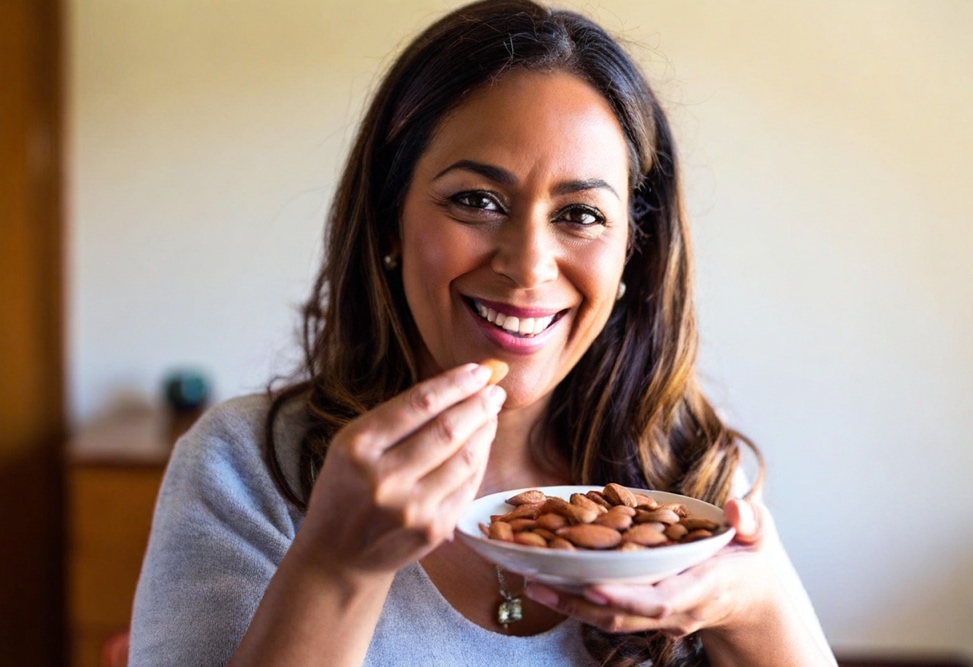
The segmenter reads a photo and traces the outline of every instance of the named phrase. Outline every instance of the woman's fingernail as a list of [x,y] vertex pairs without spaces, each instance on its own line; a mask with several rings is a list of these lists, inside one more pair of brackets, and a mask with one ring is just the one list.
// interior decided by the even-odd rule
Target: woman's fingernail
[[754,511],[752,506],[749,502],[741,501],[738,505],[738,507],[740,518],[739,532],[746,534],[752,533],[756,528],[756,521]]
[[499,385],[493,385],[487,389],[488,395],[488,403],[494,412],[499,412],[503,405],[506,399],[506,393]]
[[549,607],[556,607],[559,600],[558,595],[552,590],[544,587],[531,584],[525,590],[528,597],[539,603]]
[[485,366],[478,364],[468,364],[467,366],[474,381],[481,384],[486,382],[491,377],[492,373],[491,369]]

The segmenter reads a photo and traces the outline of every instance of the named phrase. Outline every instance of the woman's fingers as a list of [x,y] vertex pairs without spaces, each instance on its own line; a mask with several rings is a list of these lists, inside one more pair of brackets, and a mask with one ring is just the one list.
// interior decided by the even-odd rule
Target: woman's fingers
[[411,485],[455,456],[470,439],[485,426],[492,423],[495,428],[495,421],[505,399],[505,391],[497,386],[490,386],[480,390],[468,398],[445,409],[393,446],[386,449],[379,459],[375,462],[376,472],[379,477],[396,474],[402,477],[405,484]]
[[[568,592],[554,589],[531,581],[525,588],[525,594],[533,600],[558,611],[563,614],[576,618],[587,624],[597,627],[607,632],[616,633],[638,632],[655,628],[655,616],[633,614],[613,605],[596,601]],[[664,613],[664,608],[653,610],[656,615]]]
[[581,596],[531,584],[525,589],[529,597],[608,632],[617,633],[657,630],[676,636],[689,634],[708,624],[714,624],[723,613],[721,608],[725,599],[719,589],[717,574],[709,567],[698,567],[655,584],[621,584],[590,587]]
[[652,584],[619,584],[590,586],[580,596],[532,585],[526,591],[530,597],[608,632],[660,631],[673,636],[683,636],[704,628],[718,627],[727,623],[752,601],[764,596],[769,554],[775,550],[777,542],[772,519],[768,510],[760,503],[734,499],[724,507],[727,521],[737,532],[733,542],[710,559],[682,573]]
[[491,368],[477,364],[467,364],[450,370],[420,383],[369,412],[347,426],[343,435],[347,440],[353,456],[363,463],[374,463],[389,449],[440,415],[444,410],[469,397],[485,387],[491,376]]
[[435,543],[451,535],[461,512],[474,497],[484,474],[491,444],[495,433],[495,419],[485,424],[470,436],[461,447],[439,465],[417,479],[399,476],[380,485],[375,492],[376,505],[390,523],[418,535],[426,542]]
[[764,527],[771,521],[769,513],[762,504],[739,499],[731,499],[724,506],[724,511],[728,524],[736,530],[734,541],[739,544],[748,545],[756,544],[763,539]]
[[[621,583],[586,587],[580,594],[556,590],[531,583],[525,593],[534,600],[610,633],[658,632],[679,638],[699,631],[708,649],[726,645],[726,636],[751,636],[753,628],[777,624],[800,636],[801,645],[821,655],[831,656],[809,601],[780,543],[770,512],[758,501],[731,500],[724,506],[727,520],[737,531],[736,539],[711,558],[681,573],[652,584]],[[766,647],[753,645],[746,650],[763,651]],[[806,650],[801,647],[794,656]]]
[[338,433],[333,440],[314,491],[305,524],[315,537],[316,548],[332,560],[337,559],[367,569],[395,569],[421,556],[452,533],[460,512],[476,494],[484,473],[505,392],[497,386],[488,386],[492,369],[481,365],[469,364],[445,372],[414,387],[356,419]]

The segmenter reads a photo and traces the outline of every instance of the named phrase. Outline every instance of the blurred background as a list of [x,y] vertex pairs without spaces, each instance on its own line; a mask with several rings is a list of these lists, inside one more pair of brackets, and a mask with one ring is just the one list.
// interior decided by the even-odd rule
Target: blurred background
[[[0,665],[96,664],[105,639],[123,629],[154,494],[175,426],[165,383],[178,371],[205,383],[201,404],[263,389],[274,376],[293,369],[297,303],[305,296],[320,256],[323,221],[344,155],[368,95],[398,47],[454,3],[441,0],[236,0],[3,0],[0,4],[2,115],[2,393],[0,587]],[[973,4],[967,0],[822,0],[799,2],[693,0],[560,2],[591,15],[631,45],[670,111],[680,144],[695,238],[702,374],[713,398],[731,423],[755,439],[767,458],[767,500],[834,647],[845,654],[973,656],[973,368],[973,125]]]

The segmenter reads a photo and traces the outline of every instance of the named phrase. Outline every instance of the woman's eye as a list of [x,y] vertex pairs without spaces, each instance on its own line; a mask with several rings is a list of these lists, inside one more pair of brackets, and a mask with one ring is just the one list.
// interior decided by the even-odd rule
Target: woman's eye
[[598,211],[592,208],[585,206],[573,206],[559,212],[557,216],[557,220],[579,225],[584,226],[589,226],[597,224],[605,224],[605,217]]
[[482,211],[489,211],[502,212],[502,208],[496,198],[492,195],[488,193],[472,191],[474,192],[464,192],[453,195],[450,199],[452,202],[466,208]]

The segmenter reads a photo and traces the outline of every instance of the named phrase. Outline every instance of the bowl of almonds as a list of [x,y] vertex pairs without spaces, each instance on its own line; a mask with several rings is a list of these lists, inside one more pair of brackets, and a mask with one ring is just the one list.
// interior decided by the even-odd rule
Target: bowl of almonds
[[651,583],[680,572],[709,558],[732,539],[735,531],[727,525],[722,509],[703,501],[672,493],[628,488],[617,484],[602,486],[554,486],[512,490],[479,497],[469,507],[457,525],[459,536],[481,556],[507,570],[549,585],[570,588],[596,583],[629,582]]

